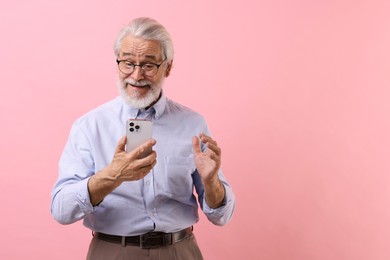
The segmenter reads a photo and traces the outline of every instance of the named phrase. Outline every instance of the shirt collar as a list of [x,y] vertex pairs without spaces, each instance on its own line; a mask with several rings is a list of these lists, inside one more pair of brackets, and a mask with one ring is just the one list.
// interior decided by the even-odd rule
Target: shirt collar
[[137,118],[138,115],[143,112],[149,113],[153,113],[155,119],[159,119],[162,115],[164,112],[167,101],[167,99],[163,92],[160,98],[153,106],[146,111],[143,109],[136,108],[128,105],[128,112],[130,117],[133,118]]
[[153,106],[153,107],[155,110],[155,119],[159,119],[162,115],[164,112],[166,106],[167,100],[167,99],[164,94],[163,92],[159,100]]

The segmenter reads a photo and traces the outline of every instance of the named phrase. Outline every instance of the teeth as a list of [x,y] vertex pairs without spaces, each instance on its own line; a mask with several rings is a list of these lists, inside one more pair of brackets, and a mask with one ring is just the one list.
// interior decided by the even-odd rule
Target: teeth
[[128,83],[126,84],[129,85],[133,87],[140,88],[149,87],[149,85],[148,84],[142,85]]
[[136,85],[130,84],[131,86],[136,87],[145,87],[147,85]]

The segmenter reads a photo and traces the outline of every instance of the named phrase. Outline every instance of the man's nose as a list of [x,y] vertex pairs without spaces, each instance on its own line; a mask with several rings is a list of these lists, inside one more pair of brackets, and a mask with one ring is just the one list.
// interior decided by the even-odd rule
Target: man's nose
[[139,66],[135,66],[133,71],[131,75],[130,75],[132,79],[136,80],[137,81],[143,79],[144,79],[143,72],[142,68]]

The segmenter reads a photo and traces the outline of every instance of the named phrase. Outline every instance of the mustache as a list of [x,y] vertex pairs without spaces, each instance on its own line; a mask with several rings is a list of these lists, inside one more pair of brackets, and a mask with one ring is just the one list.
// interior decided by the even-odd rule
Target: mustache
[[152,86],[152,83],[150,81],[146,80],[142,80],[138,81],[131,79],[126,79],[122,82],[125,84],[130,84],[134,86],[141,87],[148,86]]

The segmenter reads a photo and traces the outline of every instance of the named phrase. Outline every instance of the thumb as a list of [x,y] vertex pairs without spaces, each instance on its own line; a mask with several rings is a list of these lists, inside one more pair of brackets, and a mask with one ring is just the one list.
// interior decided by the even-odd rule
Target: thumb
[[201,153],[201,150],[199,138],[197,136],[193,136],[192,139],[192,145],[193,151],[196,155],[197,154]]
[[124,136],[122,136],[120,140],[118,142],[118,144],[117,144],[115,153],[117,153],[125,151],[125,147],[127,139],[125,134]]

